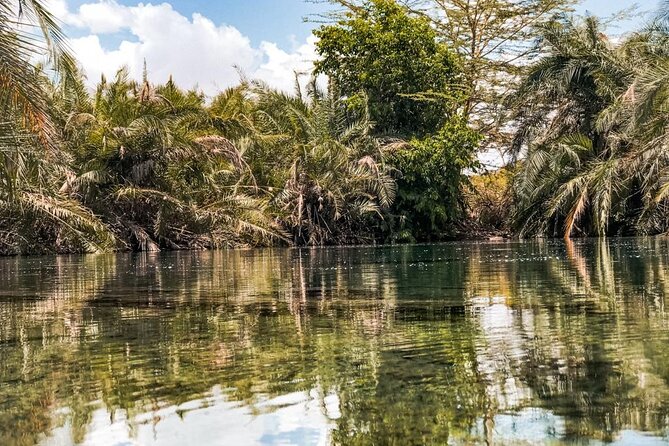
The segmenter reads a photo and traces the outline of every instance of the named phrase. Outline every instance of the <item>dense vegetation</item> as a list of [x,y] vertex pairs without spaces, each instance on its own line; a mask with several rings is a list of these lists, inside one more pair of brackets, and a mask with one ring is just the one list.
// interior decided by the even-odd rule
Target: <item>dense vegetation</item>
[[[405,2],[392,0],[334,1],[342,7],[330,23],[317,28],[319,58],[314,73],[324,75],[289,94],[249,79],[210,98],[195,90],[183,90],[172,80],[157,86],[149,78],[131,79],[124,68],[90,92],[64,44],[64,37],[40,0],[7,1],[0,0],[0,243],[1,253],[179,249],[280,244],[310,245],[440,240],[471,231],[508,231],[522,236],[656,234],[669,230],[669,158],[666,151],[669,56],[669,22],[662,13],[648,26],[621,39],[609,39],[597,18],[567,15],[573,1],[534,0],[506,6],[496,1],[476,1],[476,12],[457,0]],[[477,150],[494,150],[512,157],[512,163],[501,172],[483,173],[477,157]],[[33,63],[48,54],[45,64]],[[15,26],[26,21],[37,27]]]
[[591,17],[585,19],[563,20],[543,29],[543,42],[548,54],[530,68],[514,99],[519,125],[515,148],[525,151],[514,187],[516,202],[514,223],[522,235],[541,234],[592,235],[644,233],[663,233],[669,230],[667,208],[667,174],[669,166],[667,155],[668,117],[666,113],[669,60],[669,31],[663,18],[618,42],[606,37],[597,18]]

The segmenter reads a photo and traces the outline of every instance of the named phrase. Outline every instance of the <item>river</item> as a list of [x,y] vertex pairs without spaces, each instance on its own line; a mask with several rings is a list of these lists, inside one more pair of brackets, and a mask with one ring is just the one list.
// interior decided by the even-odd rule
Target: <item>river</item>
[[415,246],[249,250],[0,258],[0,445],[89,446],[208,445],[388,445],[437,444],[470,445],[578,444],[661,445],[669,441],[669,238],[632,238],[611,240],[466,242]]

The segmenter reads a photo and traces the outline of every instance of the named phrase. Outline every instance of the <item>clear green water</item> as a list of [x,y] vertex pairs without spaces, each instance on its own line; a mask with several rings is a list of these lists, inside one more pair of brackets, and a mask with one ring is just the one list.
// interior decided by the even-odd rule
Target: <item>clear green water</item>
[[622,239],[605,242],[580,241],[568,246],[561,241],[469,243],[409,247],[198,252],[0,259],[0,445],[200,445],[293,444],[301,445],[524,444],[604,444],[652,445],[669,443],[669,244],[668,239]]

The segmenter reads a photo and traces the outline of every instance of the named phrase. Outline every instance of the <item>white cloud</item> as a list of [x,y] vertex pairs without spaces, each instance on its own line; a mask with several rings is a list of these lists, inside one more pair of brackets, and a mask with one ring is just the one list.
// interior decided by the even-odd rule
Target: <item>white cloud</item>
[[291,53],[286,52],[278,47],[275,43],[267,42],[262,42],[260,48],[266,59],[254,72],[256,78],[262,79],[271,85],[278,86],[286,90],[292,88],[295,84],[295,74],[307,74],[311,72],[316,53],[316,37],[312,35],[307,40],[307,42],[299,46]]
[[105,2],[85,4],[81,5],[76,15],[71,15],[67,18],[71,23],[88,29],[93,33],[111,33],[119,31],[130,24],[133,18],[133,14],[131,8],[125,7],[113,2]]
[[54,16],[59,18],[60,20],[64,20],[68,13],[68,9],[66,0],[47,0],[46,5],[48,9]]
[[[120,66],[127,65],[132,76],[140,78],[144,60],[146,60],[152,82],[165,82],[171,74],[180,85],[188,88],[197,86],[210,95],[226,87],[236,84],[239,79],[237,68],[249,77],[262,79],[271,85],[286,90],[292,90],[294,83],[294,72],[308,72],[315,57],[315,40],[313,36],[290,52],[280,49],[276,43],[262,42],[259,47],[254,47],[249,39],[233,26],[215,23],[201,14],[193,14],[191,18],[184,17],[168,3],[155,5],[139,3],[134,6],[122,5],[113,0],[102,0],[81,5],[77,11],[69,11],[66,0],[50,0],[51,10],[67,25],[89,35],[71,39],[70,44],[92,85],[98,81],[101,74],[111,77]],[[120,35],[129,37],[113,47],[104,46],[105,35]]]

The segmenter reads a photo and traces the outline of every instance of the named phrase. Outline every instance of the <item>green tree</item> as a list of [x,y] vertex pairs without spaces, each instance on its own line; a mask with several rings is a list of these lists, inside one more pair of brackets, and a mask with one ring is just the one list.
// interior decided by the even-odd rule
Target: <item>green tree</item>
[[436,239],[453,230],[453,226],[462,216],[462,198],[463,171],[474,167],[475,149],[479,138],[458,115],[463,103],[462,77],[459,58],[438,37],[429,18],[410,14],[407,8],[392,0],[372,0],[356,3],[342,2],[347,8],[335,24],[321,27],[316,33],[319,38],[318,49],[321,58],[316,64],[316,71],[327,74],[351,105],[363,94],[369,98],[370,115],[376,124],[376,134],[394,134],[411,140],[409,144],[398,144],[388,160],[398,174],[398,198],[380,225],[383,234],[395,240]]
[[515,143],[515,152],[525,148],[527,152],[516,182],[516,198],[517,202],[516,223],[522,234],[541,233],[570,235],[580,233],[605,235],[610,227],[614,213],[625,213],[626,199],[634,192],[628,189],[627,175],[623,175],[621,159],[629,153],[630,147],[621,131],[620,119],[608,119],[618,97],[622,95],[631,81],[632,73],[618,47],[605,36],[597,19],[590,17],[580,21],[566,18],[543,28],[542,44],[547,54],[532,66],[516,94],[517,103],[516,114],[519,123]]
[[666,111],[668,92],[666,86],[669,63],[669,33],[661,20],[619,42],[612,42],[603,33],[597,19],[591,17],[581,21],[565,20],[544,29],[546,55],[531,68],[517,95],[520,107],[515,109],[520,123],[515,150],[523,149],[527,151],[515,182],[517,204],[516,221],[521,234],[544,233],[554,235],[561,232],[564,236],[665,232],[669,227],[667,172],[669,165],[666,148],[668,139]]
[[363,92],[368,98],[371,118],[376,124],[376,133],[401,135],[405,137],[426,135],[438,130],[453,110],[460,80],[458,60],[446,45],[440,43],[428,19],[411,17],[404,8],[392,0],[366,0],[358,7],[352,8],[343,15],[336,24],[323,26],[314,32],[318,38],[317,47],[320,58],[316,63],[316,72],[326,74],[350,103],[355,104]]
[[462,194],[464,184],[468,181],[464,173],[468,169],[476,168],[474,155],[480,141],[480,135],[469,128],[463,118],[455,117],[445,124],[437,134],[421,139],[414,139],[407,145],[401,147],[389,157],[389,162],[401,172],[401,176],[398,180],[398,192],[393,218],[393,231],[398,232],[391,237],[402,240],[420,240],[439,239],[451,232],[458,221],[464,217]]
[[[66,50],[63,36],[53,17],[46,9],[42,1],[34,0],[0,1],[0,253],[35,252],[66,250],[98,250],[113,247],[115,241],[100,220],[78,202],[66,194],[61,187],[66,178],[72,174],[68,163],[70,158],[60,145],[60,129],[54,119],[54,109],[49,96],[51,84],[44,71],[48,69],[65,83],[71,80],[75,72],[73,59]],[[36,65],[35,61],[47,56],[46,65]]]
[[[504,98],[514,91],[522,77],[527,64],[539,56],[539,49],[534,43],[541,34],[541,28],[552,22],[557,15],[571,11],[576,0],[396,0],[388,2],[403,6],[411,20],[420,19],[421,26],[429,25],[429,36],[442,46],[447,45],[458,57],[460,72],[457,81],[461,99],[461,110],[473,128],[483,134],[482,149],[494,149],[504,153],[514,133],[508,125],[510,120],[509,109],[504,104]],[[363,13],[369,3],[365,0],[329,0],[333,3],[343,6],[345,10],[354,15]],[[384,62],[379,65],[379,74],[392,70],[393,65]],[[376,54],[372,52],[368,57],[375,58]],[[422,57],[426,64],[430,59]]]
[[[267,210],[267,202],[255,193],[255,183],[247,163],[235,144],[220,133],[218,128],[223,127],[219,113],[212,116],[204,105],[204,96],[194,91],[181,91],[171,79],[165,84],[154,86],[146,79],[142,82],[131,81],[125,69],[121,69],[112,81],[101,80],[93,99],[72,99],[64,103],[77,105],[67,113],[66,135],[69,151],[74,154],[77,174],[66,184],[69,192],[99,214],[129,248],[152,251],[163,249],[204,248],[244,244],[267,244],[273,238],[279,238],[283,235]],[[82,94],[78,89],[73,94]]]

